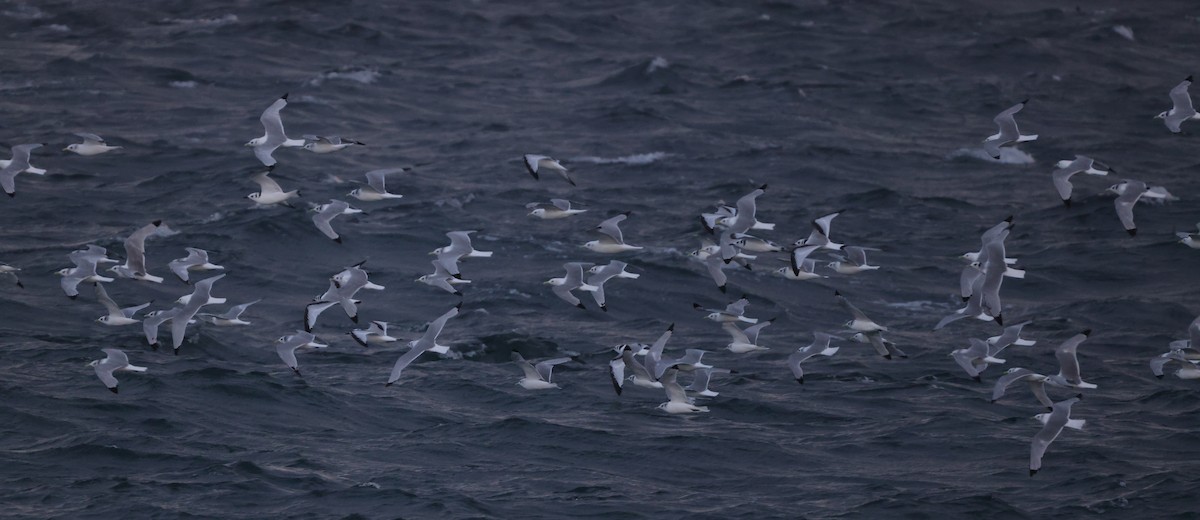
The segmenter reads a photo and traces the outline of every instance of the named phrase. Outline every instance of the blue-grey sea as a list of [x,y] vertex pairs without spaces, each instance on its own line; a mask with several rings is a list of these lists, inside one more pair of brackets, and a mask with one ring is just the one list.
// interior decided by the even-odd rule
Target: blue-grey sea
[[[19,267],[24,290],[0,276],[0,518],[355,518],[740,518],[1196,518],[1200,464],[1200,408],[1195,381],[1153,377],[1147,365],[1200,314],[1200,252],[1176,243],[1200,218],[1200,121],[1173,135],[1153,116],[1171,107],[1167,91],[1200,68],[1200,4],[1193,2],[898,1],[213,1],[102,2],[0,1],[0,156],[17,143],[46,143],[31,160],[48,174],[17,176],[15,197],[0,199],[0,261]],[[213,290],[231,304],[263,299],[244,314],[250,327],[192,326],[179,355],[149,349],[139,326],[107,327],[90,285],[70,301],[54,275],[74,249],[96,243],[123,260],[125,236],[159,218],[179,234],[147,240],[148,268],[163,284],[120,279],[106,286],[117,303],[163,309],[192,290],[166,268],[187,247],[205,248],[228,275]],[[787,253],[761,253],[750,269],[732,268],[724,295],[690,254],[707,235],[697,215],[764,185],[757,218],[777,226],[758,235],[786,246],[809,235],[813,218],[838,210],[833,239],[870,248],[877,271],[840,276],[818,252],[820,280],[794,281],[775,275]],[[1028,275],[1002,285],[1005,323],[1023,321],[1033,347],[1011,347],[976,383],[947,354],[1000,331],[998,324],[968,319],[933,332],[937,320],[957,309],[961,253],[979,250],[981,232],[1012,214],[1015,225],[1006,248]],[[607,376],[613,345],[653,340],[673,322],[669,353],[705,349],[705,362],[737,372],[713,377],[709,413],[681,416],[661,412],[664,392],[630,386],[618,397]],[[1028,475],[1029,447],[1043,409],[1022,385],[990,404],[991,384],[1010,366],[1056,374],[1055,346],[1085,328],[1095,331],[1078,350],[1083,377],[1096,385],[1071,412],[1087,426],[1065,431],[1048,449],[1041,473]],[[362,348],[345,333],[357,326],[335,307],[313,329],[328,349],[299,351],[301,378],[278,359],[274,340],[301,328],[304,305],[327,289],[329,276],[363,259],[380,291],[361,291],[360,322],[387,321],[399,342]],[[302,195],[295,207],[253,208],[254,175],[265,169],[243,143],[262,134],[260,113],[284,92],[290,96],[282,115],[288,135],[341,135],[367,144],[330,154],[280,148],[272,177]],[[816,331],[844,334],[847,315],[832,299],[836,289],[882,325],[908,358],[884,360],[867,345],[845,341],[836,355],[807,361],[805,385],[796,383],[784,361]],[[606,285],[608,312],[570,307],[543,285],[569,261],[601,262],[625,260],[641,278]],[[495,256],[463,263],[462,298],[417,282],[451,230],[477,230],[474,246]],[[765,352],[737,355],[724,349],[730,337],[692,306],[720,307],[744,295],[750,317],[776,320],[760,336]],[[1125,233],[1106,189],[1127,177],[1166,187],[1179,200],[1136,206],[1137,237]],[[390,367],[430,321],[461,301],[462,311],[440,335],[450,355],[425,354],[388,388]],[[980,147],[998,112],[1028,97],[1019,128],[1040,137],[993,160]],[[1073,205],[1064,207],[1050,181],[1054,163],[1079,153],[1116,168],[1108,177],[1076,176]],[[601,220],[626,210],[625,239],[645,250],[613,256],[582,249]],[[120,394],[109,393],[86,364],[114,346],[149,372],[119,374]],[[573,357],[554,371],[558,390],[523,390],[513,351],[532,359]],[[347,197],[368,170],[411,166],[387,182],[403,199],[368,203]],[[315,229],[306,206],[338,198],[368,211],[333,221],[344,242],[336,244]],[[589,212],[562,221],[530,218],[524,204],[566,197]],[[98,133],[123,149],[87,158],[62,151],[78,131]],[[570,169],[575,188],[552,173],[531,178],[520,159],[526,153],[554,156]],[[1055,401],[1076,392],[1051,387]]]

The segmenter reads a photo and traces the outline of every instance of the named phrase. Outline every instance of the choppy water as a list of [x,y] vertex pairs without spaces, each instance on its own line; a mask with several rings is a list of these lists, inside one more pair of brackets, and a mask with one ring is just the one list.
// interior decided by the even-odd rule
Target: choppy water
[[[1187,517],[1194,513],[1200,450],[1195,382],[1153,378],[1146,364],[1198,314],[1196,252],[1174,243],[1173,233],[1200,221],[1195,134],[1172,135],[1152,116],[1169,107],[1167,91],[1189,73],[1200,50],[1200,6],[1190,2],[1062,4],[1035,2],[443,2],[111,3],[52,2],[0,3],[0,143],[47,142],[32,160],[51,175],[18,177],[16,198],[0,201],[0,260],[23,268],[24,291],[0,278],[0,500],[12,517],[389,518],[397,517],[904,518]],[[997,366],[977,385],[946,354],[1000,328],[970,319],[933,334],[932,325],[954,308],[961,253],[978,247],[978,233],[1011,213],[1017,224],[1007,249],[1030,274],[1003,286],[1006,317],[1036,319],[1025,332],[1038,346],[1005,352],[1010,365],[1054,372],[1053,346],[1085,327],[1096,331],[1079,351],[1085,378],[1101,386],[1073,409],[1088,427],[1065,432],[1049,449],[1042,472],[1030,479],[1026,469],[1038,406],[1021,387],[997,405],[986,400]],[[65,299],[53,274],[75,247],[96,242],[119,256],[123,236],[156,218],[182,233],[147,243],[151,273],[170,277],[165,263],[199,246],[230,270],[215,292],[234,303],[262,297],[245,328],[196,327],[178,357],[147,350],[138,327],[105,328],[89,287],[76,302]],[[344,335],[353,325],[334,309],[316,328],[330,349],[300,354],[303,380],[278,361],[272,341],[300,326],[301,309],[343,267],[364,259],[385,292],[361,293],[363,319],[389,321],[407,341],[459,299],[412,281],[430,270],[428,254],[455,229],[480,229],[475,243],[496,257],[468,262],[463,312],[442,333],[454,356],[424,355],[392,388],[382,385],[402,346],[361,348]],[[764,236],[785,244],[807,235],[811,218],[840,208],[834,238],[877,248],[882,271],[793,283],[768,274],[783,263],[765,254],[752,272],[730,272],[730,295],[722,295],[688,254],[703,235],[695,216],[719,200],[732,201],[765,182],[759,217],[779,227]],[[275,177],[313,203],[343,197],[367,169],[416,165],[388,182],[403,200],[363,205],[371,214],[334,221],[346,240],[340,247],[319,234],[301,210],[247,208],[258,163],[242,143],[261,134],[259,113],[284,91],[292,100],[282,115],[290,134],[341,134],[369,144],[327,156],[280,149]],[[670,322],[677,326],[669,349],[708,348],[707,361],[739,371],[714,380],[710,414],[677,418],[654,409],[664,395],[635,387],[617,398],[605,374],[612,344],[653,340]],[[608,286],[609,313],[571,309],[541,285],[568,261],[607,261],[579,247],[602,217],[631,209],[624,235],[648,250],[624,257],[643,277]],[[1119,179],[1076,178],[1075,205],[1063,208],[1049,182],[1053,162],[1080,153],[1099,157],[1126,175],[1168,187],[1181,201],[1136,209],[1139,236],[1127,238],[1102,190]],[[782,360],[814,330],[837,331],[846,318],[830,299],[835,288],[889,328],[910,359],[885,361],[857,343],[808,364],[804,388],[793,381]],[[718,306],[742,294],[751,300],[750,315],[778,320],[762,334],[769,352],[741,357],[722,350],[727,336],[691,305]],[[977,154],[997,112],[1027,96],[1021,130],[1042,136],[996,163]],[[532,393],[515,386],[514,348],[529,358],[577,355],[555,372],[561,391]],[[85,364],[115,345],[150,372],[122,375],[121,395],[107,393]],[[190,289],[172,278],[160,286],[121,280],[108,287],[117,302],[167,304]],[[578,189],[548,175],[536,183],[520,165],[523,152],[553,154],[573,168]],[[556,196],[578,201],[592,211],[577,219],[535,222],[522,205]],[[98,133],[126,149],[90,158],[60,153],[78,130]]]

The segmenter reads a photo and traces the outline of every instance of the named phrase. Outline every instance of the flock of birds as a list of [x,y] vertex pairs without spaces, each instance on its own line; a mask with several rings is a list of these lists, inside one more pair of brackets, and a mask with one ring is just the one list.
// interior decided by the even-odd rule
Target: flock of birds
[[[189,325],[201,321],[224,327],[249,325],[241,316],[259,300],[236,304],[221,313],[202,312],[206,306],[227,303],[213,294],[215,284],[227,275],[217,274],[192,283],[191,274],[225,270],[210,261],[207,250],[189,247],[186,256],[172,261],[166,266],[181,281],[194,287],[169,307],[139,315],[150,303],[121,308],[107,293],[103,285],[119,278],[162,284],[165,278],[150,273],[145,260],[146,239],[178,234],[161,221],[153,221],[124,239],[125,262],[109,258],[107,249],[93,244],[67,255],[73,266],[59,270],[63,293],[75,300],[81,283],[90,283],[107,313],[96,320],[109,327],[141,324],[148,346],[158,351],[160,325],[170,322],[172,350],[178,355]],[[813,219],[810,235],[784,247],[750,233],[773,230],[776,225],[757,220],[758,199],[769,188],[764,184],[736,201],[700,215],[702,226],[711,237],[690,255],[702,264],[720,291],[725,294],[729,267],[751,268],[750,262],[767,253],[785,253],[787,265],[773,271],[789,281],[825,278],[812,255],[822,250],[832,257],[828,270],[846,276],[880,269],[868,262],[867,253],[878,249],[837,243],[830,238],[835,212]],[[668,400],[658,407],[671,415],[709,411],[696,400],[719,395],[708,387],[713,376],[734,372],[703,363],[704,350],[686,349],[674,356],[665,350],[674,330],[674,323],[651,344],[632,342],[618,345],[608,367],[612,384],[618,396],[630,385],[664,391]],[[1031,442],[1030,476],[1039,471],[1044,450],[1066,428],[1081,429],[1086,421],[1070,418],[1072,406],[1082,398],[1081,390],[1097,388],[1082,379],[1076,351],[1092,331],[1084,330],[1063,341],[1055,350],[1059,372],[1048,376],[1019,366],[1007,370],[993,385],[992,402],[1001,398],[1012,384],[1024,381],[1048,412],[1034,416],[1044,425]],[[967,317],[1005,325],[1000,290],[1005,278],[1024,278],[1004,246],[1014,224],[1011,216],[982,233],[980,250],[962,255],[969,264],[963,269],[959,285],[964,307],[939,321],[935,331]],[[268,170],[251,177],[261,188],[247,197],[259,206],[286,205],[300,196],[298,190],[285,190],[269,175],[277,163],[273,155],[279,148],[302,148],[315,153],[331,153],[364,143],[335,136],[306,135],[304,139],[289,139],[284,132],[280,111],[288,104],[286,93],[261,114],[264,135],[245,143]],[[371,282],[362,262],[330,276],[327,290],[305,306],[303,329],[277,339],[275,349],[284,363],[300,376],[296,352],[302,348],[326,348],[313,332],[321,313],[337,305],[357,325],[360,290],[379,291],[385,287]],[[884,359],[908,356],[884,335],[889,331],[835,290],[832,300],[849,314],[847,337],[814,330],[812,343],[793,352],[785,362],[798,384],[805,384],[803,364],[815,356],[832,356],[840,350],[831,342],[848,340],[868,344]],[[566,262],[563,276],[546,280],[553,294],[574,307],[588,309],[575,292],[589,293],[598,309],[607,312],[605,286],[613,280],[640,278],[621,260],[601,265],[588,262]],[[470,231],[450,231],[448,245],[431,251],[433,272],[415,280],[461,297],[459,286],[470,283],[459,268],[468,259],[492,257],[492,252],[473,249]],[[761,334],[773,321],[747,316],[748,299],[741,298],[721,309],[693,305],[731,336],[726,348],[735,355],[764,351]],[[949,354],[975,382],[990,365],[1006,363],[998,356],[1011,345],[1031,347],[1038,342],[1020,337],[1026,321],[1006,326],[1001,334],[985,339],[969,338],[969,346]],[[1199,317],[1188,326],[1189,338],[1170,343],[1170,350],[1149,362],[1154,376],[1163,377],[1165,365],[1174,361],[1181,366],[1174,374],[1183,379],[1200,379],[1200,321]],[[404,369],[425,352],[447,354],[449,347],[436,343],[447,323],[461,312],[461,302],[433,320],[394,365],[385,384],[397,383]],[[1138,200],[1165,201],[1174,199],[1166,190],[1134,179],[1112,186],[1118,218],[1131,236],[1137,234],[1132,211]],[[599,237],[581,246],[593,252],[608,255],[636,252],[644,248],[626,243],[620,225],[632,215],[627,211],[602,221],[595,229]],[[1059,161],[1051,182],[1064,203],[1070,206],[1073,174],[1106,175],[1115,170],[1089,157]],[[1002,147],[1035,141],[1039,136],[1020,134],[1015,118],[1028,99],[995,116],[999,132],[983,141],[984,151],[999,159]],[[553,367],[573,360],[567,356],[531,363],[515,351],[510,356],[523,372],[519,385],[532,391],[559,388],[552,378]],[[104,347],[105,358],[89,363],[101,381],[113,393],[118,393],[117,371],[145,372],[148,368],[134,365],[123,350]],[[19,173],[46,174],[30,164],[31,153],[43,144],[23,144],[12,147],[13,159],[0,162],[0,185],[9,196],[15,195],[15,179]],[[1199,118],[1188,93],[1191,76],[1170,91],[1173,108],[1158,115],[1171,132],[1180,132],[1182,122]],[[342,238],[333,227],[335,217],[363,212],[342,199],[312,206],[314,227],[339,244]],[[364,203],[402,198],[386,190],[386,177],[407,168],[368,171],[365,185],[347,194]],[[587,213],[563,198],[526,205],[531,217],[553,221]],[[574,186],[569,170],[553,157],[529,154],[522,159],[533,179],[552,171]],[[400,341],[388,333],[388,322],[371,321],[366,328],[349,331],[351,338],[364,347]],[[87,157],[120,149],[95,134],[80,133],[82,141],[63,150]],[[1179,233],[1180,243],[1200,249],[1200,234]],[[0,263],[0,275],[9,275],[22,287],[17,267]],[[1047,388],[1067,389],[1073,396],[1057,401],[1048,396]],[[686,388],[678,380],[680,372],[692,375]]]

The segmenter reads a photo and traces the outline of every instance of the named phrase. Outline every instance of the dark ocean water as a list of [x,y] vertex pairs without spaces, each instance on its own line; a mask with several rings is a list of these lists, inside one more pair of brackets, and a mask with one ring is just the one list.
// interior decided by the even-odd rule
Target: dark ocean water
[[[24,291],[0,277],[0,516],[31,518],[907,518],[1193,518],[1200,463],[1196,382],[1153,378],[1146,365],[1199,314],[1197,252],[1175,243],[1174,233],[1200,221],[1199,123],[1174,136],[1153,116],[1170,107],[1166,92],[1190,73],[1200,52],[1200,5],[1193,2],[537,2],[46,2],[0,2],[0,144],[45,142],[32,161],[51,174],[18,176],[16,198],[0,201],[0,260],[23,268]],[[1049,448],[1041,474],[1027,476],[1029,445],[1041,409],[1022,386],[996,405],[987,399],[1001,365],[973,383],[946,354],[1000,328],[970,319],[932,333],[933,324],[957,307],[958,255],[979,248],[979,232],[1012,214],[1017,224],[1007,246],[1029,275],[1003,284],[1006,319],[1035,319],[1024,333],[1038,345],[1006,351],[1007,365],[1054,373],[1053,346],[1084,328],[1096,331],[1078,351],[1085,379],[1100,385],[1072,410],[1088,426],[1066,432]],[[189,246],[204,248],[229,271],[213,292],[235,303],[261,298],[243,328],[194,327],[179,356],[148,350],[138,327],[108,328],[92,320],[104,313],[87,286],[75,302],[64,297],[53,274],[72,249],[93,242],[122,257],[122,238],[155,218],[181,233],[147,242],[150,272],[169,278],[162,286],[119,279],[107,290],[122,305],[155,300],[154,310],[191,291],[165,268]],[[763,255],[753,271],[732,271],[726,296],[688,256],[704,235],[696,215],[767,182],[758,216],[778,227],[761,235],[784,244],[807,236],[811,219],[838,208],[834,239],[875,248],[879,271],[798,283],[771,275],[783,255]],[[370,215],[337,219],[342,246],[321,236],[301,209],[249,209],[259,163],[242,143],[262,134],[258,115],[284,91],[291,94],[282,118],[291,137],[311,133],[350,136],[369,145],[328,155],[279,149],[275,177],[310,203],[345,197],[367,169],[416,165],[413,172],[388,179],[401,201],[359,203]],[[658,411],[663,393],[635,387],[616,397],[605,372],[613,344],[653,340],[671,322],[677,329],[667,350],[708,349],[707,362],[739,371],[714,380],[709,414],[680,417]],[[361,292],[363,320],[389,321],[403,341],[364,350],[345,335],[354,325],[333,308],[314,331],[332,347],[299,353],[302,380],[278,360],[273,340],[300,327],[303,305],[326,288],[328,276],[364,258],[382,292]],[[632,210],[622,229],[644,252],[619,256],[643,276],[607,286],[610,312],[580,311],[557,299],[542,283],[569,261],[608,261],[580,247],[602,217]],[[460,299],[417,282],[448,230],[479,229],[475,244],[496,256],[467,262],[463,312],[441,334],[453,355],[426,354],[391,388],[383,385],[404,344]],[[1075,205],[1064,209],[1049,182],[1053,163],[1079,153],[1101,158],[1126,176],[1167,187],[1180,201],[1136,208],[1139,235],[1127,237],[1104,190],[1121,178],[1076,178]],[[815,330],[839,331],[847,317],[831,300],[835,288],[888,328],[909,359],[886,361],[859,343],[806,365],[806,385],[796,385],[783,360]],[[744,294],[751,316],[779,319],[763,333],[764,354],[736,355],[723,350],[728,337],[691,305],[721,306]],[[1028,96],[1020,128],[1041,137],[999,163],[978,155],[996,113]],[[518,387],[511,349],[531,359],[575,355],[555,371],[559,391],[530,392]],[[121,394],[108,393],[85,364],[107,347],[122,347],[147,374],[121,374]],[[553,154],[574,170],[577,189],[550,175],[534,182],[520,162],[521,153]],[[523,204],[553,197],[578,200],[590,213],[557,222],[530,219]],[[80,131],[95,132],[126,149],[89,158],[59,152]],[[1112,29],[1130,27],[1134,42]]]

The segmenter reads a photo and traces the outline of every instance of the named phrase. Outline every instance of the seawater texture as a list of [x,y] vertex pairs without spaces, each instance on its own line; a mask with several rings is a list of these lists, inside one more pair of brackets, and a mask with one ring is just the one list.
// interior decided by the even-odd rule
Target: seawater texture
[[[1174,136],[1153,116],[1171,106],[1166,92],[1196,69],[1200,8],[1195,2],[971,2],[694,2],[5,2],[0,5],[0,145],[45,142],[32,161],[50,174],[18,176],[16,198],[0,200],[0,260],[22,268],[23,291],[0,276],[0,516],[31,518],[1080,518],[1174,518],[1194,514],[1200,455],[1196,382],[1153,378],[1146,364],[1200,312],[1198,252],[1175,243],[1174,233],[1200,221],[1197,123]],[[147,349],[139,327],[105,328],[91,287],[70,302],[53,274],[72,249],[95,242],[122,258],[121,238],[157,218],[181,233],[147,241],[149,271],[169,279],[161,285],[120,280],[107,286],[118,303],[162,309],[191,289],[172,277],[165,263],[198,246],[229,270],[213,291],[231,304],[263,298],[246,313],[250,328],[194,326],[178,357]],[[811,219],[836,209],[835,240],[874,248],[879,271],[795,283],[771,274],[785,256],[764,253],[750,271],[731,268],[726,296],[688,256],[704,236],[696,215],[765,185],[758,217],[778,227],[760,235],[785,245],[808,235]],[[1036,320],[1024,331],[1035,347],[1013,347],[975,384],[946,355],[1000,328],[970,319],[932,333],[933,324],[956,308],[960,254],[979,248],[979,233],[1010,214],[1016,222],[1007,250],[1029,274],[1002,287],[1007,321]],[[636,387],[616,397],[606,374],[613,344],[652,341],[672,322],[677,330],[667,350],[709,349],[706,361],[738,372],[714,377],[708,415],[670,416],[656,409],[664,394]],[[1088,426],[1065,432],[1049,449],[1036,478],[1026,473],[1039,407],[1022,385],[991,405],[990,386],[1007,366],[1054,373],[1053,346],[1086,327],[1096,331],[1078,351],[1085,379],[1098,385],[1073,410]],[[360,292],[362,321],[388,321],[401,342],[363,349],[344,334],[355,326],[336,308],[314,330],[330,348],[299,353],[303,379],[279,362],[273,340],[300,328],[303,305],[326,289],[328,276],[363,259],[384,292]],[[569,261],[607,262],[581,246],[601,219],[626,210],[625,239],[647,250],[622,256],[642,278],[609,283],[607,313],[571,308],[542,285]],[[441,334],[456,356],[424,355],[391,388],[383,385],[404,344],[460,299],[417,282],[448,230],[477,229],[476,246],[496,256],[466,261],[463,311]],[[285,91],[291,95],[282,116],[289,134],[342,135],[368,144],[325,156],[282,148],[274,178],[303,196],[298,208],[250,209],[251,176],[262,170],[245,142],[262,134],[259,114]],[[886,361],[856,342],[807,363],[805,385],[795,383],[783,360],[815,330],[839,332],[848,317],[831,300],[835,288],[883,325],[910,359]],[[358,204],[370,213],[334,220],[345,244],[337,245],[317,232],[303,206],[343,198],[368,169],[413,166],[387,180],[399,201]],[[745,294],[751,316],[777,320],[760,337],[769,352],[734,356],[724,332],[691,305],[720,306]],[[1138,237],[1126,236],[1104,191],[1124,175],[1166,187],[1181,200],[1137,209]],[[997,163],[977,153],[997,113],[1028,96],[1020,129],[1042,136]],[[1080,153],[1106,161],[1121,175],[1075,178],[1074,205],[1064,208],[1049,181],[1054,162]],[[530,359],[575,355],[554,371],[560,391],[526,392],[508,355],[514,348]],[[121,394],[109,394],[86,365],[105,347],[123,347],[146,374],[120,374]],[[590,212],[557,222],[529,218],[524,203],[567,197]],[[571,168],[577,189],[551,173],[536,182],[521,165],[525,152],[555,156]],[[91,158],[64,154],[73,132],[97,132],[125,149]]]

